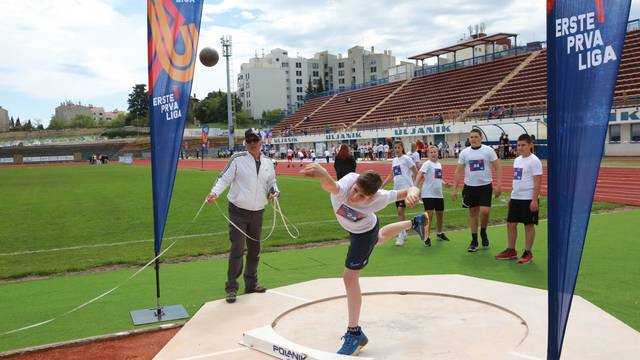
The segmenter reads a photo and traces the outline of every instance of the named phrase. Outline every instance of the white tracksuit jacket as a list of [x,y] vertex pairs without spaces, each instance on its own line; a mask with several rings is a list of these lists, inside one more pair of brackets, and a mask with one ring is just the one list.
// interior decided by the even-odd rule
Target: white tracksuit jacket
[[250,153],[245,151],[233,155],[226,166],[219,175],[216,182],[211,191],[219,197],[230,184],[231,188],[227,196],[228,200],[236,206],[246,210],[256,211],[264,209],[268,201],[269,190],[273,187],[278,193],[275,170],[271,159],[261,154],[259,172],[257,172],[255,159]]

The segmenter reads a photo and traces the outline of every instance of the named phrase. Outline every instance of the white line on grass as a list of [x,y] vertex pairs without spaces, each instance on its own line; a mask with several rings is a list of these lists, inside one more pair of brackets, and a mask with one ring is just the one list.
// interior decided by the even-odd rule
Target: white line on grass
[[[109,247],[151,242],[155,239],[146,239],[144,240],[137,240],[108,243],[103,243],[87,245],[81,245],[66,247],[34,250],[6,253],[0,253],[0,257],[10,256],[29,255],[43,253],[61,252],[65,251],[86,249],[93,248]],[[220,232],[216,232],[166,237],[165,240],[170,240],[194,238],[221,235],[228,234],[228,231],[222,231]],[[327,220],[321,220],[298,223],[297,226],[303,226],[335,222],[335,219],[329,219]],[[392,214],[388,215],[376,215],[381,218],[386,218],[395,217],[398,215]],[[463,208],[455,208],[446,210],[444,211],[447,212],[467,210]],[[414,213],[407,213],[406,215],[411,216],[419,214],[418,212]],[[507,205],[496,205],[492,207],[504,207]],[[277,225],[276,228],[285,228],[281,225]],[[263,229],[268,229],[268,226],[263,226]]]

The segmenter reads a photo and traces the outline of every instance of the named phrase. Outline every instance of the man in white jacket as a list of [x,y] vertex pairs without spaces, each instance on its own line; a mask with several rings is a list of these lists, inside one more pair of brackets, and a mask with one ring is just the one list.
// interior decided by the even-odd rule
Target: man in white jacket
[[243,265],[243,254],[246,242],[247,249],[246,266],[244,273],[245,293],[262,293],[267,290],[258,283],[257,272],[260,249],[260,240],[264,209],[268,201],[279,196],[274,167],[270,159],[262,155],[260,151],[261,145],[260,133],[254,129],[250,129],[245,132],[245,144],[247,151],[234,154],[220,174],[207,199],[210,202],[215,202],[230,184],[231,188],[227,196],[228,200],[229,219],[245,233],[255,240],[248,239],[237,229],[233,225],[229,224],[229,233],[231,244],[229,259],[227,281],[225,285],[226,301],[230,303],[235,302],[239,286],[237,280],[242,273]]

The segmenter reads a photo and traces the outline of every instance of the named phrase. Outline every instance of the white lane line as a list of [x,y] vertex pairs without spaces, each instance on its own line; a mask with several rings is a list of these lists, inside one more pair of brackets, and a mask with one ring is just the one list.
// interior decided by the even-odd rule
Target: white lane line
[[[96,248],[118,246],[142,243],[153,242],[155,239],[147,239],[143,240],[137,240],[108,243],[104,243],[55,248],[35,250],[31,250],[7,253],[0,253],[0,257],[9,256],[29,255],[43,253],[59,252],[92,248]],[[196,234],[166,237],[165,240],[185,239],[228,234],[228,231],[222,231],[220,232],[216,232]],[[311,221],[298,223],[297,226],[302,226],[336,222],[336,220],[332,218],[333,219]],[[445,210],[444,212],[461,211],[468,209],[463,208],[454,208]],[[390,218],[398,216],[394,214],[389,214],[387,215],[376,215],[380,218]],[[415,213],[406,213],[407,216],[419,215],[419,211]],[[492,207],[506,207],[506,205],[495,205]],[[277,225],[276,228],[284,228],[284,225]],[[268,229],[268,226],[263,226],[263,229]]]
[[311,300],[300,297],[293,295],[277,291],[271,290],[267,290],[267,292],[291,298],[305,302],[310,302]]
[[543,360],[540,358],[536,357],[520,353],[512,351],[507,354],[511,355],[525,359],[532,360]]
[[247,350],[250,348],[244,347],[238,347],[240,348],[235,348],[227,350],[211,353],[193,356],[190,357],[180,358],[177,360],[192,360],[201,359],[218,356],[241,351]]

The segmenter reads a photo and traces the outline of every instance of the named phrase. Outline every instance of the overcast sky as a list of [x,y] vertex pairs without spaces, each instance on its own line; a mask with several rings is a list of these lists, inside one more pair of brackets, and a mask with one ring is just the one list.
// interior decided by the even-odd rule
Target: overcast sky
[[[207,1],[204,6],[199,47],[210,46],[219,50],[219,37],[225,33],[233,36],[233,64],[235,71],[254,54],[278,47],[288,50],[290,55],[309,57],[321,50],[345,54],[347,49],[355,45],[374,46],[377,52],[387,49],[392,50],[398,61],[418,53],[453,44],[463,36],[470,24],[486,23],[486,33],[507,32],[519,33],[519,43],[545,39],[545,1],[502,0],[395,1],[357,0],[332,1],[266,0]],[[66,99],[102,106],[107,110],[127,108],[126,98],[135,83],[147,83],[146,0],[1,0],[3,30],[0,42],[0,106],[9,110],[10,116],[39,120],[46,126],[56,106]],[[201,98],[209,91],[226,88],[223,62],[213,68],[196,67],[192,92]],[[640,17],[640,0],[632,3],[631,20]]]

